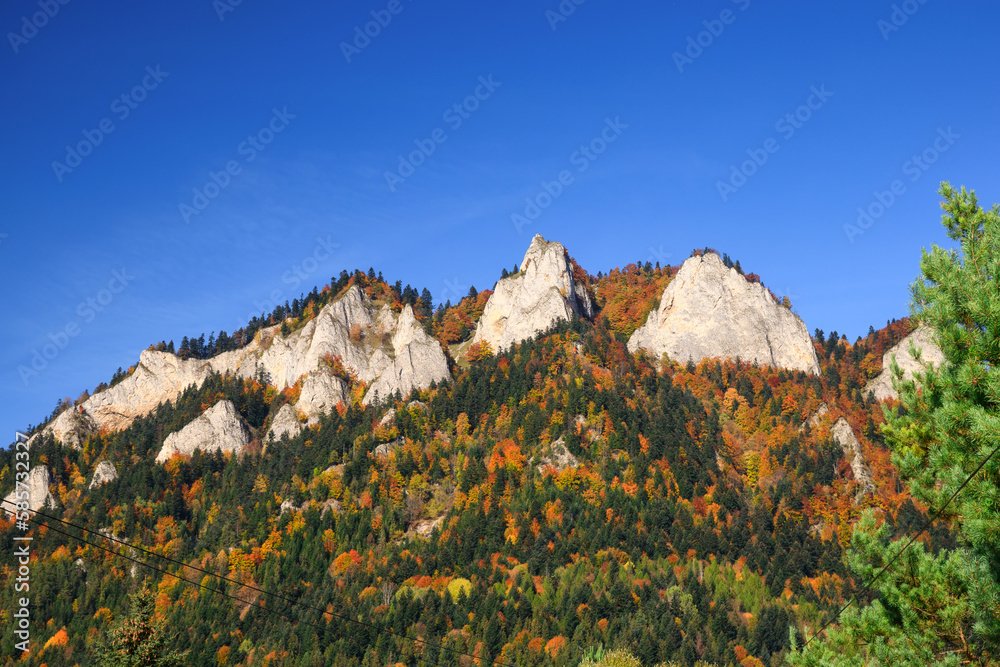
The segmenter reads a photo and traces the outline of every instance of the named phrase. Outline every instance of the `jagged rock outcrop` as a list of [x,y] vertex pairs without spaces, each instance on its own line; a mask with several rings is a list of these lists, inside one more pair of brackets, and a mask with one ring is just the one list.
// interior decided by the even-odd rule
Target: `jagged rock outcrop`
[[249,433],[232,402],[224,400],[217,403],[180,430],[167,436],[156,458],[157,463],[168,461],[174,454],[190,456],[197,448],[206,453],[217,451],[239,453],[250,442]]
[[540,458],[536,461],[532,458],[532,462],[538,469],[542,470],[550,466],[561,472],[566,469],[572,467],[576,467],[579,463],[578,459],[571,453],[565,445],[564,438],[560,437],[555,441],[551,443],[546,456]]
[[800,425],[799,430],[802,431],[808,426],[814,428],[818,426],[824,417],[830,412],[827,404],[824,401],[809,418],[808,420]]
[[377,424],[378,428],[385,426],[393,422],[395,418],[396,414],[396,409],[392,406],[386,413],[379,421]]
[[[56,501],[49,488],[52,483],[51,471],[45,465],[35,465],[28,473],[27,479],[22,482],[28,488],[27,506],[32,512],[47,508],[56,508]],[[22,497],[19,499],[19,489],[15,485],[15,489],[4,498],[3,511],[9,515],[14,513],[16,504],[23,500],[23,487],[20,489]]]
[[208,360],[184,360],[170,353],[144,349],[133,373],[112,387],[92,395],[79,406],[66,409],[41,432],[50,433],[63,444],[76,448],[80,447],[82,437],[100,428],[116,431],[127,427],[138,417],[147,414],[163,402],[175,400],[188,386],[202,384],[212,372],[234,373],[246,359],[254,357],[259,350],[262,338],[267,339],[278,327],[273,327],[261,331],[252,343],[239,350],[227,352]]
[[430,538],[435,529],[442,525],[445,518],[445,514],[434,519],[429,519],[420,521],[414,524],[413,531],[418,537],[425,538]]
[[[294,504],[292,500],[286,499],[281,504],[279,508],[279,516],[284,514],[289,511],[296,512],[306,512],[312,505],[313,501],[307,500],[297,507]],[[320,510],[321,519],[328,512],[333,511],[335,514],[340,512],[342,507],[341,503],[334,499],[328,499],[321,503],[316,503]]]
[[[303,380],[299,397],[294,405],[286,404],[279,409],[268,431],[266,439],[280,440],[283,435],[294,437],[306,426],[317,424],[321,414],[334,408],[336,404],[347,400],[348,392],[348,385],[343,379],[332,374],[328,369],[322,368],[309,373]],[[299,413],[305,415],[305,424],[299,421]]]
[[93,489],[108,483],[115,482],[118,478],[118,474],[113,464],[107,460],[102,460],[96,467],[91,481],[88,488]]
[[310,424],[317,423],[319,415],[332,409],[338,403],[348,402],[348,384],[341,378],[334,375],[326,369],[319,369],[308,374],[303,381],[299,398],[294,407],[305,414]]
[[864,461],[860,444],[846,419],[841,417],[834,424],[830,431],[831,435],[840,445],[848,459],[855,479],[859,484],[858,497],[875,493],[875,487],[871,477],[871,473]]
[[173,354],[148,350],[144,351],[134,372],[119,383],[90,397],[79,406],[64,411],[44,429],[64,444],[79,448],[82,436],[99,428],[119,430],[128,426],[136,418],[150,412],[162,402],[175,400],[189,385],[200,385],[214,372],[242,377],[256,377],[260,371],[280,390],[293,385],[306,375],[299,403],[295,407],[312,418],[346,398],[346,383],[327,371],[327,360],[338,357],[345,368],[363,382],[373,384],[364,400],[369,403],[377,393],[384,397],[399,391],[405,395],[413,389],[450,379],[446,357],[439,343],[423,331],[408,305],[398,317],[386,304],[378,308],[359,287],[352,286],[343,296],[323,307],[317,315],[302,327],[283,336],[278,325],[260,330],[248,346],[204,360],[183,360]]
[[819,374],[819,364],[806,326],[793,312],[775,302],[763,285],[749,282],[735,269],[727,268],[715,253],[707,253],[687,260],[664,291],[658,309],[652,312],[644,326],[635,331],[629,341],[628,348],[633,352],[643,349],[659,358],[663,354],[682,363],[692,358],[696,362],[706,358],[735,358],[775,367]]
[[398,392],[405,397],[412,389],[426,387],[432,383],[450,377],[447,361],[440,343],[425,332],[415,317],[412,309],[408,304],[400,314],[391,337],[392,356],[386,358],[387,363],[379,372],[378,376],[371,385],[363,400],[366,405],[379,397],[383,399]]
[[472,343],[487,342],[495,352],[505,350],[514,344],[533,337],[561,321],[570,320],[574,315],[589,318],[593,316],[591,302],[583,286],[574,282],[571,265],[565,249],[560,243],[546,241],[541,235],[535,235],[516,275],[501,279],[490,297],[478,322]]
[[277,441],[286,435],[290,438],[294,437],[299,434],[304,426],[299,422],[295,409],[289,404],[284,404],[276,414],[267,433],[266,439]]
[[[927,365],[941,365],[945,359],[942,351],[933,341],[933,330],[926,326],[921,326],[890,349],[883,355],[882,370],[879,375],[869,382],[865,388],[865,393],[872,393],[877,400],[883,400],[889,398],[899,398],[892,384],[891,359],[895,356],[898,364],[903,372],[903,379],[912,379],[914,372],[925,370]],[[921,350],[921,361],[917,361],[910,352],[911,342],[916,348]]]
[[374,457],[388,457],[393,452],[401,448],[405,443],[405,439],[401,437],[389,442],[380,444],[374,448],[373,453]]

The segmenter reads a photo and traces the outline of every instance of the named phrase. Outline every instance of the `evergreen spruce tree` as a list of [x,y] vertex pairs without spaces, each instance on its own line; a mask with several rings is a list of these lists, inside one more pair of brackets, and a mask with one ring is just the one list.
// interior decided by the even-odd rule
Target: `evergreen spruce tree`
[[165,650],[168,631],[163,621],[154,620],[155,596],[148,588],[144,589],[130,596],[130,615],[118,622],[109,630],[107,638],[96,646],[98,664],[104,667],[170,667],[183,665],[187,652],[181,653]]
[[[959,548],[929,555],[918,541],[901,554],[873,586],[878,599],[861,609],[849,609],[838,619],[841,627],[812,642],[805,652],[789,656],[792,665],[995,665],[1000,657],[1000,456],[994,455],[1000,441],[1000,369],[1000,290],[1000,209],[982,210],[974,193],[942,183],[943,223],[960,248],[924,250],[921,262],[922,277],[913,285],[912,311],[917,322],[930,327],[946,359],[942,366],[915,373],[913,379],[903,380],[899,366],[893,362],[894,381],[903,409],[886,409],[885,440],[894,449],[893,462],[909,481],[912,494],[957,528],[962,538]],[[856,527],[848,562],[868,583],[899,552],[905,541],[887,542],[888,527],[876,528],[877,519],[870,510]]]

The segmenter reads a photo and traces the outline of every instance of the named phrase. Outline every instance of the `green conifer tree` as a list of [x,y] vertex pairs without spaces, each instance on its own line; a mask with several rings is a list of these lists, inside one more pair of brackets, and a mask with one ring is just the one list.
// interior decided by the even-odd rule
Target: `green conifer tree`
[[[893,462],[909,482],[912,494],[958,529],[962,539],[959,548],[930,555],[918,541],[903,552],[872,586],[878,597],[868,607],[848,609],[840,618],[838,627],[789,658],[792,665],[995,665],[1000,657],[1000,455],[1000,323],[1000,209],[982,210],[974,193],[942,183],[943,223],[958,249],[933,248],[922,253],[921,276],[913,286],[912,315],[921,324],[930,327],[946,361],[939,367],[930,367],[905,381],[898,365],[893,361],[894,381],[903,410],[886,409],[885,440],[894,449]],[[887,528],[876,528],[877,518],[869,510],[855,528],[848,564],[869,583],[901,550],[905,541],[887,542]]]
[[107,638],[96,646],[97,663],[103,667],[170,667],[183,665],[187,652],[165,651],[168,632],[164,622],[153,619],[155,608],[155,597],[148,587],[130,596],[130,615],[116,623],[108,632]]

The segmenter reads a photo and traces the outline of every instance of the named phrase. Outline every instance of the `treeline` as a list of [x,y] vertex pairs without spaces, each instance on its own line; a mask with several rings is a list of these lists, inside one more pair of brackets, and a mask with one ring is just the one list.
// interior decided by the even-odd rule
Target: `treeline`
[[[310,318],[321,308],[338,297],[349,285],[357,285],[363,289],[378,288],[373,290],[383,297],[387,297],[397,310],[409,304],[420,322],[428,322],[432,315],[432,295],[427,288],[419,290],[398,280],[390,286],[383,278],[380,271],[377,275],[372,267],[366,273],[356,268],[352,274],[343,269],[339,276],[321,289],[315,287],[308,293],[276,306],[269,314],[264,313],[251,319],[246,326],[230,334],[223,330],[216,336],[213,330],[206,339],[204,332],[196,337],[183,337],[179,346],[175,348],[174,341],[162,341],[152,346],[154,350],[173,353],[184,359],[207,359],[222,353],[242,348],[252,341],[258,330],[293,320],[293,324],[288,329],[293,329],[298,321]],[[439,306],[439,312],[443,312],[444,306]]]

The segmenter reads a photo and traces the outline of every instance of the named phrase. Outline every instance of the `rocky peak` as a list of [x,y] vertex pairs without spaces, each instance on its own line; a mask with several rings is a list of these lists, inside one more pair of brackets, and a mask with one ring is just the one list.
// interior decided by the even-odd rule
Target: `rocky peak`
[[249,432],[231,401],[221,400],[180,430],[167,436],[160,451],[156,457],[156,462],[161,463],[167,461],[175,454],[191,456],[197,448],[206,453],[217,451],[239,453],[249,442]]
[[[903,379],[908,380],[913,378],[914,371],[925,371],[928,365],[940,366],[945,360],[944,354],[934,341],[934,334],[932,329],[926,326],[921,326],[890,349],[883,355],[882,370],[879,375],[868,383],[865,388],[865,393],[872,393],[877,400],[883,400],[889,398],[899,398],[892,384],[891,362],[894,356],[903,373]],[[911,344],[920,351],[921,360],[918,362],[910,352]]]
[[687,259],[664,291],[659,307],[650,314],[646,323],[632,334],[628,344],[629,351],[645,350],[658,358],[663,354],[682,363],[692,358],[696,362],[706,358],[735,358],[775,367],[818,374],[820,369],[808,330],[800,318],[774,300],[762,284],[749,281],[733,268],[727,268],[714,252]]
[[496,351],[502,351],[519,342],[534,337],[560,321],[569,320],[574,316],[593,317],[591,303],[582,285],[574,282],[571,265],[564,247],[559,242],[549,242],[537,234],[533,239],[516,274],[500,280],[486,305],[471,343],[487,342]]

